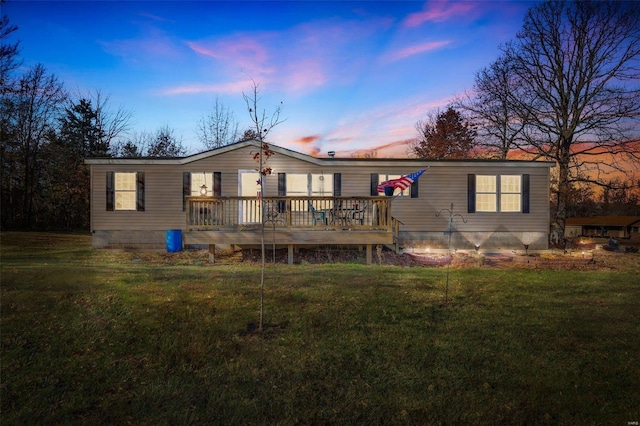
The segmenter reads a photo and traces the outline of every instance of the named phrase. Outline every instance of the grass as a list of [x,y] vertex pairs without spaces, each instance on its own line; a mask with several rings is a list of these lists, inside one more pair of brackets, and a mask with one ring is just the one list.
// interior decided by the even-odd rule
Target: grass
[[244,264],[206,266],[206,257],[156,256],[91,250],[89,236],[31,233],[2,233],[1,253],[1,415],[3,424],[414,424],[625,424],[640,420],[640,320],[640,280],[637,269],[573,271],[517,269],[451,268],[448,305],[444,305],[445,269],[343,264],[269,266],[266,277],[266,329],[262,335],[250,330],[257,321],[260,267]]

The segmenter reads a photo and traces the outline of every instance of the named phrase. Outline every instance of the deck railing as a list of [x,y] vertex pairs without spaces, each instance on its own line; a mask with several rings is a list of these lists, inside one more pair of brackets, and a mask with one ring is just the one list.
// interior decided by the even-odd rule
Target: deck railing
[[262,200],[252,197],[187,197],[186,216],[188,230],[246,229],[258,226],[262,221],[264,207],[264,223],[268,226],[290,228],[296,228],[386,230],[392,231],[391,199],[386,197],[266,197]]

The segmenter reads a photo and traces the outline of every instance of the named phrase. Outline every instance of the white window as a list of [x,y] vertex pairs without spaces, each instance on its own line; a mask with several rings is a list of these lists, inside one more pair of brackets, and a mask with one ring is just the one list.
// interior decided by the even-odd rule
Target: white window
[[206,196],[213,196],[214,184],[214,180],[213,173],[191,173],[191,196],[199,196],[204,195],[200,192],[203,185],[206,185],[207,191]]
[[476,212],[520,212],[522,209],[522,177],[519,175],[476,175]]
[[309,187],[308,174],[286,173],[286,196],[309,196]]
[[115,186],[114,190],[115,198],[115,210],[136,210],[136,172],[128,173],[123,173],[119,172],[114,174]]
[[311,180],[310,193],[311,196],[322,196],[333,195],[334,188],[333,187],[333,175],[331,174],[326,175],[322,174],[311,174],[310,176]]
[[496,176],[486,175],[476,175],[476,211],[481,212],[497,212],[497,199]]
[[[291,173],[286,173],[286,196],[329,196],[333,195],[333,174]],[[292,206],[292,210],[308,211],[308,204],[307,203]],[[314,208],[325,208],[330,204],[313,201]]]
[[[403,176],[402,175],[386,174],[379,174],[378,179],[378,183],[382,183],[389,180],[396,179],[397,179]],[[393,195],[396,196],[410,196],[410,193],[411,185],[404,190],[399,189],[401,188],[395,188]],[[379,193],[380,194],[378,195],[383,194],[385,193]]]
[[500,212],[517,212],[521,211],[521,202],[522,198],[521,191],[521,175],[502,175],[500,178]]
[[312,174],[286,173],[286,196],[329,196],[333,195],[333,174]]

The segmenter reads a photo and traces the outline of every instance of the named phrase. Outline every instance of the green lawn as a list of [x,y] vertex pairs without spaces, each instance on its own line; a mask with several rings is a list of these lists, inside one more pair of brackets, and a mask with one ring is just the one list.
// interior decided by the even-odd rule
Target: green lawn
[[474,268],[449,270],[449,304],[443,304],[447,268],[411,268],[349,264],[268,266],[266,274],[266,331],[261,335],[247,330],[258,320],[260,267],[252,264],[206,265],[206,254],[200,259],[179,254],[155,256],[91,250],[89,236],[33,233],[5,233],[1,234],[1,424],[344,424],[624,424],[640,421],[640,281],[637,256],[628,269],[576,271]]

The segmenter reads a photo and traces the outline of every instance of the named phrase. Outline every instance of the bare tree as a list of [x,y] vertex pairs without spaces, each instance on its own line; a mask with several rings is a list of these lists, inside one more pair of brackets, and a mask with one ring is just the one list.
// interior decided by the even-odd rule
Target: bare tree
[[14,195],[11,200],[13,212],[19,219],[23,227],[27,228],[32,226],[34,222],[34,201],[41,171],[41,150],[49,141],[55,132],[57,120],[61,113],[67,95],[61,82],[52,74],[48,74],[43,66],[39,64],[28,70],[18,81],[15,92],[3,100],[10,106],[6,109],[8,124],[7,140],[3,140],[3,149],[10,158],[7,165],[11,167],[12,173],[10,177],[10,192]]
[[260,92],[258,83],[251,79],[252,83],[252,91],[249,95],[243,92],[243,96],[252,124],[251,132],[253,137],[259,142],[260,146],[259,151],[254,154],[254,158],[258,164],[258,171],[261,175],[260,182],[260,199],[262,216],[261,219],[261,267],[260,299],[259,322],[258,329],[262,333],[264,324],[264,296],[265,254],[265,213],[266,213],[264,196],[265,180],[267,175],[271,174],[272,169],[266,165],[267,160],[274,154],[265,140],[272,129],[284,121],[280,117],[283,107],[282,102],[276,106],[272,114],[268,115],[265,109],[259,110],[261,98],[259,96]]
[[638,139],[640,104],[640,3],[612,1],[550,1],[534,5],[526,15],[523,26],[516,39],[503,48],[504,57],[518,82],[519,89],[508,96],[506,104],[526,124],[521,135],[525,142],[519,146],[524,152],[556,161],[558,168],[557,207],[556,223],[563,229],[567,215],[567,203],[573,183],[583,181],[599,185],[612,185],[606,179],[609,172],[615,171],[631,174],[629,166],[620,162],[621,158],[638,166],[640,159],[640,149]]
[[217,97],[212,110],[208,115],[202,117],[198,123],[197,128],[197,134],[202,144],[208,149],[212,149],[222,147],[238,141],[238,123],[233,112],[226,108]]
[[375,148],[370,150],[359,150],[352,153],[351,152],[351,157],[354,158],[374,159],[378,157],[378,152]]
[[[18,190],[16,183],[16,169],[18,165],[16,158],[18,154],[13,137],[15,123],[11,118],[15,111],[14,106],[15,98],[11,95],[16,86],[16,80],[11,73],[21,64],[18,59],[19,47],[19,42],[12,43],[8,40],[14,32],[18,29],[16,25],[11,25],[7,16],[3,14],[0,18],[0,210],[0,222],[3,228],[16,222],[16,215],[14,210],[15,194]],[[0,0],[0,5],[4,3],[4,0]]]
[[[10,76],[11,72],[19,67],[21,62],[18,60],[19,46],[19,42],[11,43],[7,41],[13,33],[17,31],[18,27],[9,23],[9,19],[5,14],[0,17],[0,94],[3,94],[7,92],[11,86],[10,81]],[[4,3],[4,0],[2,0],[0,4]]]
[[410,151],[415,157],[433,159],[462,159],[470,157],[474,145],[475,131],[465,118],[452,107],[448,107],[446,111],[440,113],[436,112],[431,114],[425,119],[419,120],[416,125],[416,129],[420,136],[410,147]]
[[488,67],[483,69],[476,74],[473,94],[464,96],[454,102],[455,106],[467,113],[477,132],[475,145],[480,147],[488,158],[507,159],[509,152],[517,149],[522,139],[522,134],[525,123],[509,105],[509,97],[518,92],[519,86],[518,79],[509,63],[504,57],[500,57]]
[[109,148],[108,152],[111,153],[111,145],[119,138],[120,138],[130,129],[132,116],[132,112],[119,107],[113,110],[110,106],[110,96],[102,94],[101,90],[95,90],[88,97],[93,103],[96,114],[96,123],[103,133],[103,142]]

